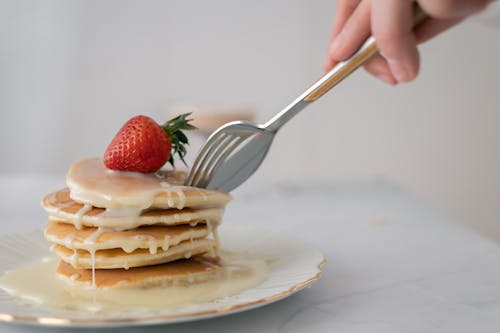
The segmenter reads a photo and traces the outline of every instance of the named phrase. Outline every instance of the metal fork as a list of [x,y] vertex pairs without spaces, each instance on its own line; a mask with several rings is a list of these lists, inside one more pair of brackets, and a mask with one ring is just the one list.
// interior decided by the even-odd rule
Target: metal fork
[[[356,53],[348,59],[338,64],[310,87],[295,100],[265,124],[259,125],[238,121],[228,123],[215,130],[200,151],[185,181],[185,185],[211,189],[218,189],[228,192],[234,189],[250,177],[261,164],[267,153],[277,131],[293,117],[307,106],[322,96],[358,68],[378,53],[374,37],[369,37]],[[416,5],[414,12],[414,26],[419,24],[428,16]]]

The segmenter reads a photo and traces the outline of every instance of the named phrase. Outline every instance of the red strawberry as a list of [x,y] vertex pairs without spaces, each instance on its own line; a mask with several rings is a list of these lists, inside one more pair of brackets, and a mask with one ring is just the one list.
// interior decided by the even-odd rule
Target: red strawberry
[[152,119],[143,115],[136,116],[127,121],[115,136],[104,153],[104,163],[107,168],[116,170],[129,171],[134,171],[144,173],[149,173],[157,171],[168,161],[174,166],[173,154],[178,154],[179,158],[185,163],[184,158],[186,151],[184,144],[188,144],[188,140],[182,131],[194,129],[187,118],[191,114],[182,114],[168,121],[162,127]]

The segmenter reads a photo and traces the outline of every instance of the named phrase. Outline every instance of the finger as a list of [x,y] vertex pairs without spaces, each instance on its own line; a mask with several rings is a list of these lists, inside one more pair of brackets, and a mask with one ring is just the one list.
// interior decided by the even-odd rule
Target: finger
[[423,43],[446,30],[462,21],[464,19],[458,18],[459,19],[453,18],[455,19],[428,19],[418,26],[414,30],[415,37],[418,44]]
[[364,65],[365,70],[374,76],[380,79],[386,83],[392,85],[398,84],[397,81],[393,75],[387,62],[383,57],[379,55],[374,58]]
[[337,35],[338,35],[348,19],[352,14],[355,10],[361,1],[362,0],[339,0],[337,4],[335,12],[334,21],[330,38],[330,44]]
[[419,56],[416,44],[416,40],[413,33],[412,2],[408,0],[373,0],[371,24],[372,32],[374,36],[381,54],[387,61],[392,73],[398,82],[407,82],[413,80],[417,75],[419,68]]
[[328,55],[325,61],[324,67],[324,71],[327,72],[331,70],[338,62],[336,61]]
[[488,0],[442,0],[438,1],[434,0],[418,0],[421,6],[431,17],[443,19],[457,18],[461,18],[466,17],[472,14],[482,10],[486,8],[490,1]]
[[360,46],[365,39],[367,39],[370,34],[370,0],[363,0],[357,7],[345,23],[339,34],[334,38],[333,42],[330,46],[330,56],[336,61],[341,61],[346,59],[354,53]]
[[329,48],[327,54],[325,64],[325,71],[329,71],[337,62],[331,56],[329,50],[332,43],[335,38],[339,33],[343,27],[345,23],[352,14],[360,2],[362,0],[340,0],[337,4],[335,12],[334,20],[333,25],[328,44]]

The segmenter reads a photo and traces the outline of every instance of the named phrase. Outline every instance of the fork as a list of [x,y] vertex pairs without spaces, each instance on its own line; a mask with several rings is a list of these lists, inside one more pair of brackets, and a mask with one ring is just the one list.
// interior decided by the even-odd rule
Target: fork
[[[339,63],[311,86],[296,99],[266,123],[261,125],[238,121],[227,123],[213,132],[198,154],[185,181],[185,185],[211,189],[217,189],[229,192],[238,186],[251,176],[261,164],[269,149],[275,135],[282,126],[307,106],[318,99],[358,68],[373,57],[378,54],[378,50],[375,39],[372,35],[363,44],[356,53],[346,60]],[[427,16],[419,6],[415,5],[413,18],[415,26],[421,23]]]

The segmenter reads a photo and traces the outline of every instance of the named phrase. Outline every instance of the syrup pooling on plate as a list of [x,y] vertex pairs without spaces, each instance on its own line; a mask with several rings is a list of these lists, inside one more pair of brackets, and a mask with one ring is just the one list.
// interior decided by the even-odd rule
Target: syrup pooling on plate
[[[270,267],[268,261],[262,258],[255,258],[243,253],[233,253],[225,252],[222,256],[224,264],[221,270],[211,279],[198,281],[195,277],[182,281],[172,281],[163,286],[148,288],[129,288],[99,289],[94,290],[77,285],[72,286],[56,277],[54,273],[58,261],[54,259],[10,271],[0,277],[0,286],[10,294],[18,297],[30,303],[38,305],[48,309],[111,313],[146,311],[153,312],[208,302],[234,295],[256,286],[266,279]],[[76,273],[68,276],[68,280],[76,281],[82,277]]]

